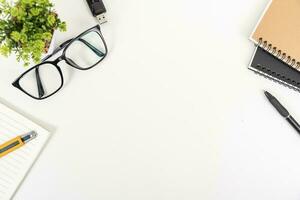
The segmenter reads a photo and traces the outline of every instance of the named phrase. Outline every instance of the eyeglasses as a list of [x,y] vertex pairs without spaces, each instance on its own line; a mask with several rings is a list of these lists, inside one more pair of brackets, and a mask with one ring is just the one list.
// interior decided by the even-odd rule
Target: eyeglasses
[[[97,25],[89,29],[82,33],[78,36],[63,43],[57,48],[49,55],[43,59],[41,63],[31,68],[26,71],[15,80],[12,85],[31,97],[38,100],[42,100],[47,98],[53,95],[57,92],[62,88],[64,83],[64,79],[63,74],[61,69],[58,65],[61,61],[65,61],[70,66],[80,70],[89,70],[97,65],[106,57],[108,49],[99,25]],[[48,59],[52,57],[62,50],[63,50],[62,55],[57,58],[53,61],[48,61]]]

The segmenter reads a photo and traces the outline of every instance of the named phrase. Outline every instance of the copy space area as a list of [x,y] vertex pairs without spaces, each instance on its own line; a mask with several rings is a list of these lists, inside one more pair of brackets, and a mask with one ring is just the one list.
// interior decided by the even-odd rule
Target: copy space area
[[[109,48],[109,53],[106,59],[92,70],[81,72],[62,63],[62,68],[66,77],[64,88],[56,95],[44,101],[35,101],[15,90],[10,83],[25,69],[12,58],[7,59],[1,58],[0,65],[0,96],[3,102],[10,104],[54,133],[40,158],[16,195],[14,200],[51,200],[55,199],[90,200],[141,200],[176,200],[234,200],[299,199],[299,164],[296,156],[300,149],[300,140],[294,132],[264,99],[262,89],[269,89],[283,98],[296,118],[300,119],[299,94],[254,74],[247,69],[255,46],[248,39],[268,1],[252,0],[243,1],[237,0],[162,0],[115,0],[106,2],[108,22],[101,27]],[[96,24],[96,20],[92,17],[84,0],[62,1],[54,0],[57,12],[68,25],[68,32],[57,34],[56,46]]]

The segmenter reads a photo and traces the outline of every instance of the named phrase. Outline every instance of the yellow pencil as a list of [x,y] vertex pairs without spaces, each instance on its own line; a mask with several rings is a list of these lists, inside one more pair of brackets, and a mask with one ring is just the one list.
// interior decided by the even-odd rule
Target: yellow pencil
[[1,145],[0,146],[0,158],[1,158],[6,155],[18,149],[23,146],[30,141],[36,138],[37,137],[37,133],[34,131],[32,131],[28,133],[17,137],[8,141]]

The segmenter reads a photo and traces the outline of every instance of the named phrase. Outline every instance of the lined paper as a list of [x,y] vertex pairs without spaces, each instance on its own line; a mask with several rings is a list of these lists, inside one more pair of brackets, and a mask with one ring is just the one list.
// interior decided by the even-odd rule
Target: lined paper
[[50,135],[50,133],[44,129],[10,109],[0,103],[0,144],[2,144],[9,140],[26,133],[32,131],[36,131],[38,135],[37,138],[31,141],[24,146],[13,152],[1,158],[0,159],[0,200],[10,200],[13,196],[17,190],[23,180],[46,143]]

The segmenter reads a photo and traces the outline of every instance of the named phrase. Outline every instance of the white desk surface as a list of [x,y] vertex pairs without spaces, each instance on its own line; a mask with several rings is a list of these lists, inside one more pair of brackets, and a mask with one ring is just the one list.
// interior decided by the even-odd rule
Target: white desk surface
[[[58,94],[44,101],[34,101],[9,85],[24,69],[11,58],[7,59],[1,58],[0,77],[1,101],[54,132],[51,140],[13,200],[51,200],[55,199],[90,200],[141,200],[165,199],[212,200],[298,200],[300,196],[300,138],[269,104],[263,95],[262,90],[267,89],[279,98],[293,114],[295,118],[300,120],[299,93],[272,82],[254,74],[246,69],[255,46],[247,39],[269,0],[229,0],[225,1],[217,0],[204,1],[200,0],[116,0],[106,2],[109,22],[101,27],[111,50],[106,60],[96,68],[85,72],[69,69],[68,83]],[[57,11],[68,24],[68,33],[57,33],[57,45],[67,39],[78,34],[96,23],[91,16],[84,0],[62,1],[55,0]]]

